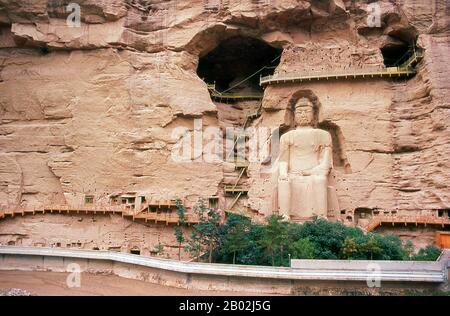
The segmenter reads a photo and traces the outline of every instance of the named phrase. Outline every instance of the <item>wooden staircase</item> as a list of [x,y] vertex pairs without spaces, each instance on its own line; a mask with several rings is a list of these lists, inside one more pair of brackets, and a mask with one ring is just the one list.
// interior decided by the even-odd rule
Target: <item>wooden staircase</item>
[[[241,197],[248,194],[248,187],[244,185],[239,185],[243,177],[247,175],[249,164],[248,160],[237,159],[233,159],[235,165],[235,169],[238,173],[237,177],[233,185],[225,185],[224,190],[225,196],[233,196],[234,198],[230,205],[227,206],[227,211],[231,211],[237,203]],[[257,110],[251,112],[246,115],[243,125],[241,126],[242,130],[246,129],[250,123],[250,122],[260,116],[262,111],[262,105],[260,105]],[[235,139],[232,152],[227,156],[227,161],[234,157],[234,151],[239,141],[243,139],[246,140],[247,136],[244,132],[244,134],[238,134]]]

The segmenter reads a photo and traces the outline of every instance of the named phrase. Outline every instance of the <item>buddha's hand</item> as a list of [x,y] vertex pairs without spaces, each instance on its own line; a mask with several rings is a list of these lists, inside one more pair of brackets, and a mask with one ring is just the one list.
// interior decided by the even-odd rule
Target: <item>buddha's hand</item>
[[310,174],[320,176],[328,176],[331,170],[331,168],[329,169],[318,167],[319,168],[315,167],[317,168],[312,169],[310,173]]

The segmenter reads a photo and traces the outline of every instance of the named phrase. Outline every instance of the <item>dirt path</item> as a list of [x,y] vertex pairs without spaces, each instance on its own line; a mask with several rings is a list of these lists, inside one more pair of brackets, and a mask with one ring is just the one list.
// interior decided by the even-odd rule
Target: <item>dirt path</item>
[[151,296],[158,295],[165,296],[178,295],[182,296],[205,295],[235,296],[242,295],[257,295],[256,293],[234,292],[206,291],[180,289],[176,288],[123,278],[113,275],[103,275],[81,274],[81,287],[77,288],[69,288],[66,284],[67,273],[47,272],[4,271],[0,271],[0,292],[6,289],[15,288],[26,290],[36,295],[65,296],[90,295],[124,295]]

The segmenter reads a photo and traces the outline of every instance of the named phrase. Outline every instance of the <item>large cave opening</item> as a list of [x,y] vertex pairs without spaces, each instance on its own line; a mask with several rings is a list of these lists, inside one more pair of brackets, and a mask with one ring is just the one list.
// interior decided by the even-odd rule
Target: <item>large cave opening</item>
[[416,41],[410,39],[406,40],[399,38],[395,38],[391,37],[391,41],[383,46],[381,48],[381,52],[383,56],[385,67],[395,67],[404,65],[414,54],[417,50]]
[[259,77],[273,74],[275,68],[279,63],[282,50],[271,46],[264,42],[255,38],[241,36],[237,36],[225,40],[219,44],[216,48],[200,58],[197,73],[199,77],[209,84],[215,84],[215,89],[219,92],[244,93],[248,93],[263,92],[259,84]]
[[407,60],[412,54],[413,50],[411,46],[405,43],[404,44],[398,45],[387,45],[382,48],[381,49],[382,54],[384,59],[384,63],[386,67],[389,67],[398,66],[403,62]]

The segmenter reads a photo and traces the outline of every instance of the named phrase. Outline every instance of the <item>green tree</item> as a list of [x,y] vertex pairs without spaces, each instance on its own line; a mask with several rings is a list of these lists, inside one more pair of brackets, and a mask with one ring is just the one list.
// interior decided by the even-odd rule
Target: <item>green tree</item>
[[271,259],[272,266],[275,266],[275,260],[278,251],[280,261],[280,265],[283,261],[283,250],[285,246],[289,244],[288,239],[288,232],[286,223],[282,221],[282,217],[277,215],[273,215],[268,218],[268,223],[265,227],[262,238],[259,242],[263,247]]
[[199,233],[194,229],[193,230],[187,244],[184,249],[190,254],[193,259],[194,257],[198,263],[199,259],[199,258],[202,252],[202,248],[200,240],[201,237]]
[[344,241],[349,231],[342,223],[332,222],[322,219],[318,219],[312,222],[305,222],[298,230],[298,234],[297,238],[309,238],[311,242],[315,245],[316,251],[316,259],[338,259]]
[[340,252],[341,254],[341,258],[344,259],[354,259],[360,251],[360,248],[357,243],[354,237],[346,237]]
[[186,224],[185,217],[186,210],[180,199],[176,199],[176,205],[178,217],[178,226],[175,227],[175,231],[174,233],[177,241],[179,245],[178,248],[178,257],[180,261],[181,259],[181,252],[182,244],[185,240],[182,228],[180,228]]
[[372,233],[368,235],[368,238],[375,238],[382,250],[382,251],[376,255],[374,254],[376,260],[404,260],[406,256],[404,247],[401,240],[399,236],[391,234],[383,236],[379,234]]
[[411,240],[409,240],[404,244],[405,256],[405,260],[409,260],[410,258],[414,256],[414,246]]
[[186,210],[180,199],[176,199],[176,203],[177,213],[179,218],[178,220],[178,224],[182,226],[183,224],[184,226],[186,222],[184,221],[186,220],[185,217]]
[[200,199],[193,211],[199,215],[199,223],[194,225],[190,240],[187,248],[190,253],[195,255],[198,262],[200,254],[206,251],[208,254],[208,262],[212,263],[212,257],[213,251],[217,248],[221,241],[220,234],[221,216],[217,210],[206,208],[204,201]]
[[310,238],[302,238],[294,242],[289,246],[289,250],[293,259],[314,259],[315,257],[315,249],[314,244],[308,239]]
[[[270,259],[268,258],[264,248],[260,242],[264,233],[265,225],[251,223],[249,227],[250,228],[249,232],[246,236],[247,245],[246,249],[239,252],[238,256],[240,264],[259,265],[270,265]],[[226,261],[230,262],[231,260]]]
[[221,246],[222,252],[227,253],[232,253],[233,257],[232,261],[234,265],[236,262],[236,254],[241,251],[245,250],[249,245],[248,241],[246,237],[250,231],[251,221],[246,217],[240,215],[234,214],[230,214],[230,218],[227,220],[227,224],[225,230],[221,233],[222,237]]
[[180,261],[181,259],[181,253],[182,243],[185,241],[182,229],[182,228],[178,226],[176,227],[175,228],[175,236],[178,243],[179,244],[178,249],[178,257]]
[[361,250],[368,254],[369,254],[370,260],[373,260],[374,256],[381,254],[383,251],[383,250],[380,245],[376,238],[372,237],[370,237],[365,243],[361,245]]

